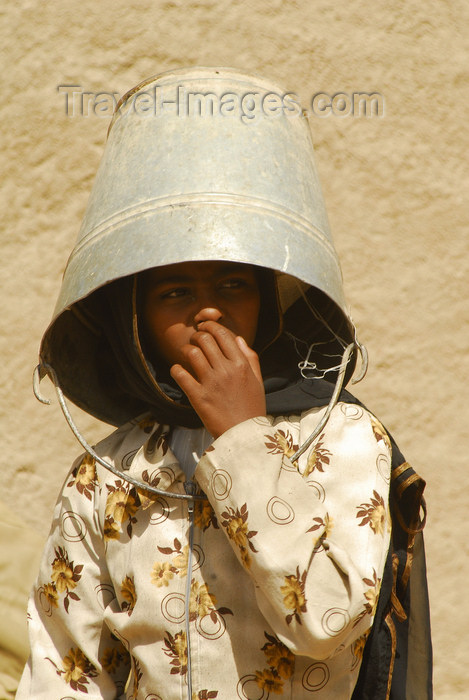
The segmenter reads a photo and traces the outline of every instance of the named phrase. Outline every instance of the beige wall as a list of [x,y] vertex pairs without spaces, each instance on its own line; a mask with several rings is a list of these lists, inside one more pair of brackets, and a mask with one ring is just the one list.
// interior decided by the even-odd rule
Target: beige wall
[[[380,3],[371,0],[264,2],[112,0],[19,0],[4,4],[1,17],[2,83],[0,118],[3,152],[1,190],[1,372],[2,498],[45,538],[53,504],[72,459],[80,450],[65,425],[55,401],[48,409],[33,400],[30,381],[40,339],[51,315],[63,268],[76,236],[105,138],[109,118],[65,115],[65,95],[56,87],[73,83],[85,91],[121,93],[147,76],[176,67],[191,65],[229,65],[267,75],[297,93],[306,104],[316,92],[379,92],[385,100],[383,117],[311,117],[318,164],[353,316],[372,359],[369,376],[356,390],[395,435],[407,457],[427,481],[429,520],[426,534],[434,634],[436,698],[444,700],[467,697],[469,639],[467,497],[468,428],[469,420],[465,384],[469,378],[467,293],[469,274],[469,243],[467,227],[467,170],[468,40],[469,5],[465,0]],[[81,425],[94,440],[108,429],[77,413]]]

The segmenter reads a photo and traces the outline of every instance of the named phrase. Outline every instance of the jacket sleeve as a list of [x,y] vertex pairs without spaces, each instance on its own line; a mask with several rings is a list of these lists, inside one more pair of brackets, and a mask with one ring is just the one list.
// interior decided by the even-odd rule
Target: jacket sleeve
[[59,700],[65,697],[113,700],[122,696],[129,672],[128,655],[120,641],[113,636],[103,620],[107,606],[118,611],[116,596],[106,567],[102,533],[98,517],[99,487],[94,461],[86,455],[76,462],[64,485],[62,493],[56,505],[51,532],[44,551],[38,577],[31,594],[28,609],[28,621],[31,653],[16,696],[17,700]]
[[363,646],[372,623],[390,538],[390,523],[388,506],[391,454],[389,438],[380,423],[363,408],[342,402],[335,407],[325,428],[297,462],[290,459],[312,432],[321,417],[323,409],[314,409],[301,417],[256,418],[235,426],[217,439],[202,457],[196,471],[197,481],[206,494],[241,564],[253,579],[259,608],[279,638],[295,653],[321,660],[340,652],[347,645]]

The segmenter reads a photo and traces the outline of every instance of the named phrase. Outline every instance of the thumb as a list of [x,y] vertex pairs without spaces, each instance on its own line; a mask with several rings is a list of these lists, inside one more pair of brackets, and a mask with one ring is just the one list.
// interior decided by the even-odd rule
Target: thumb
[[239,347],[247,359],[252,370],[261,385],[263,384],[263,379],[261,371],[260,366],[259,358],[256,352],[248,346],[246,342],[242,336],[237,336],[236,341]]

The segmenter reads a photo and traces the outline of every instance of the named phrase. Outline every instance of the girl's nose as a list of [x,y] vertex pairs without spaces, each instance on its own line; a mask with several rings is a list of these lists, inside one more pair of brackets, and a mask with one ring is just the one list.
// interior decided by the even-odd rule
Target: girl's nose
[[197,329],[197,325],[201,322],[211,320],[216,321],[220,321],[223,315],[221,311],[214,307],[205,307],[200,309],[194,317],[194,325]]

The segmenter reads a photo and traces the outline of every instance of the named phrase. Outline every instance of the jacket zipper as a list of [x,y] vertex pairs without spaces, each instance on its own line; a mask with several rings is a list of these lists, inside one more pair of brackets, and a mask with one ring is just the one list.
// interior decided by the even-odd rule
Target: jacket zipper
[[[189,523],[189,542],[187,568],[186,590],[185,599],[185,620],[186,642],[187,664],[187,694],[188,700],[192,700],[192,675],[191,652],[190,627],[190,601],[192,574],[193,546],[194,542],[194,500],[187,500]],[[196,486],[193,481],[187,481],[184,486],[187,494],[194,495]]]

